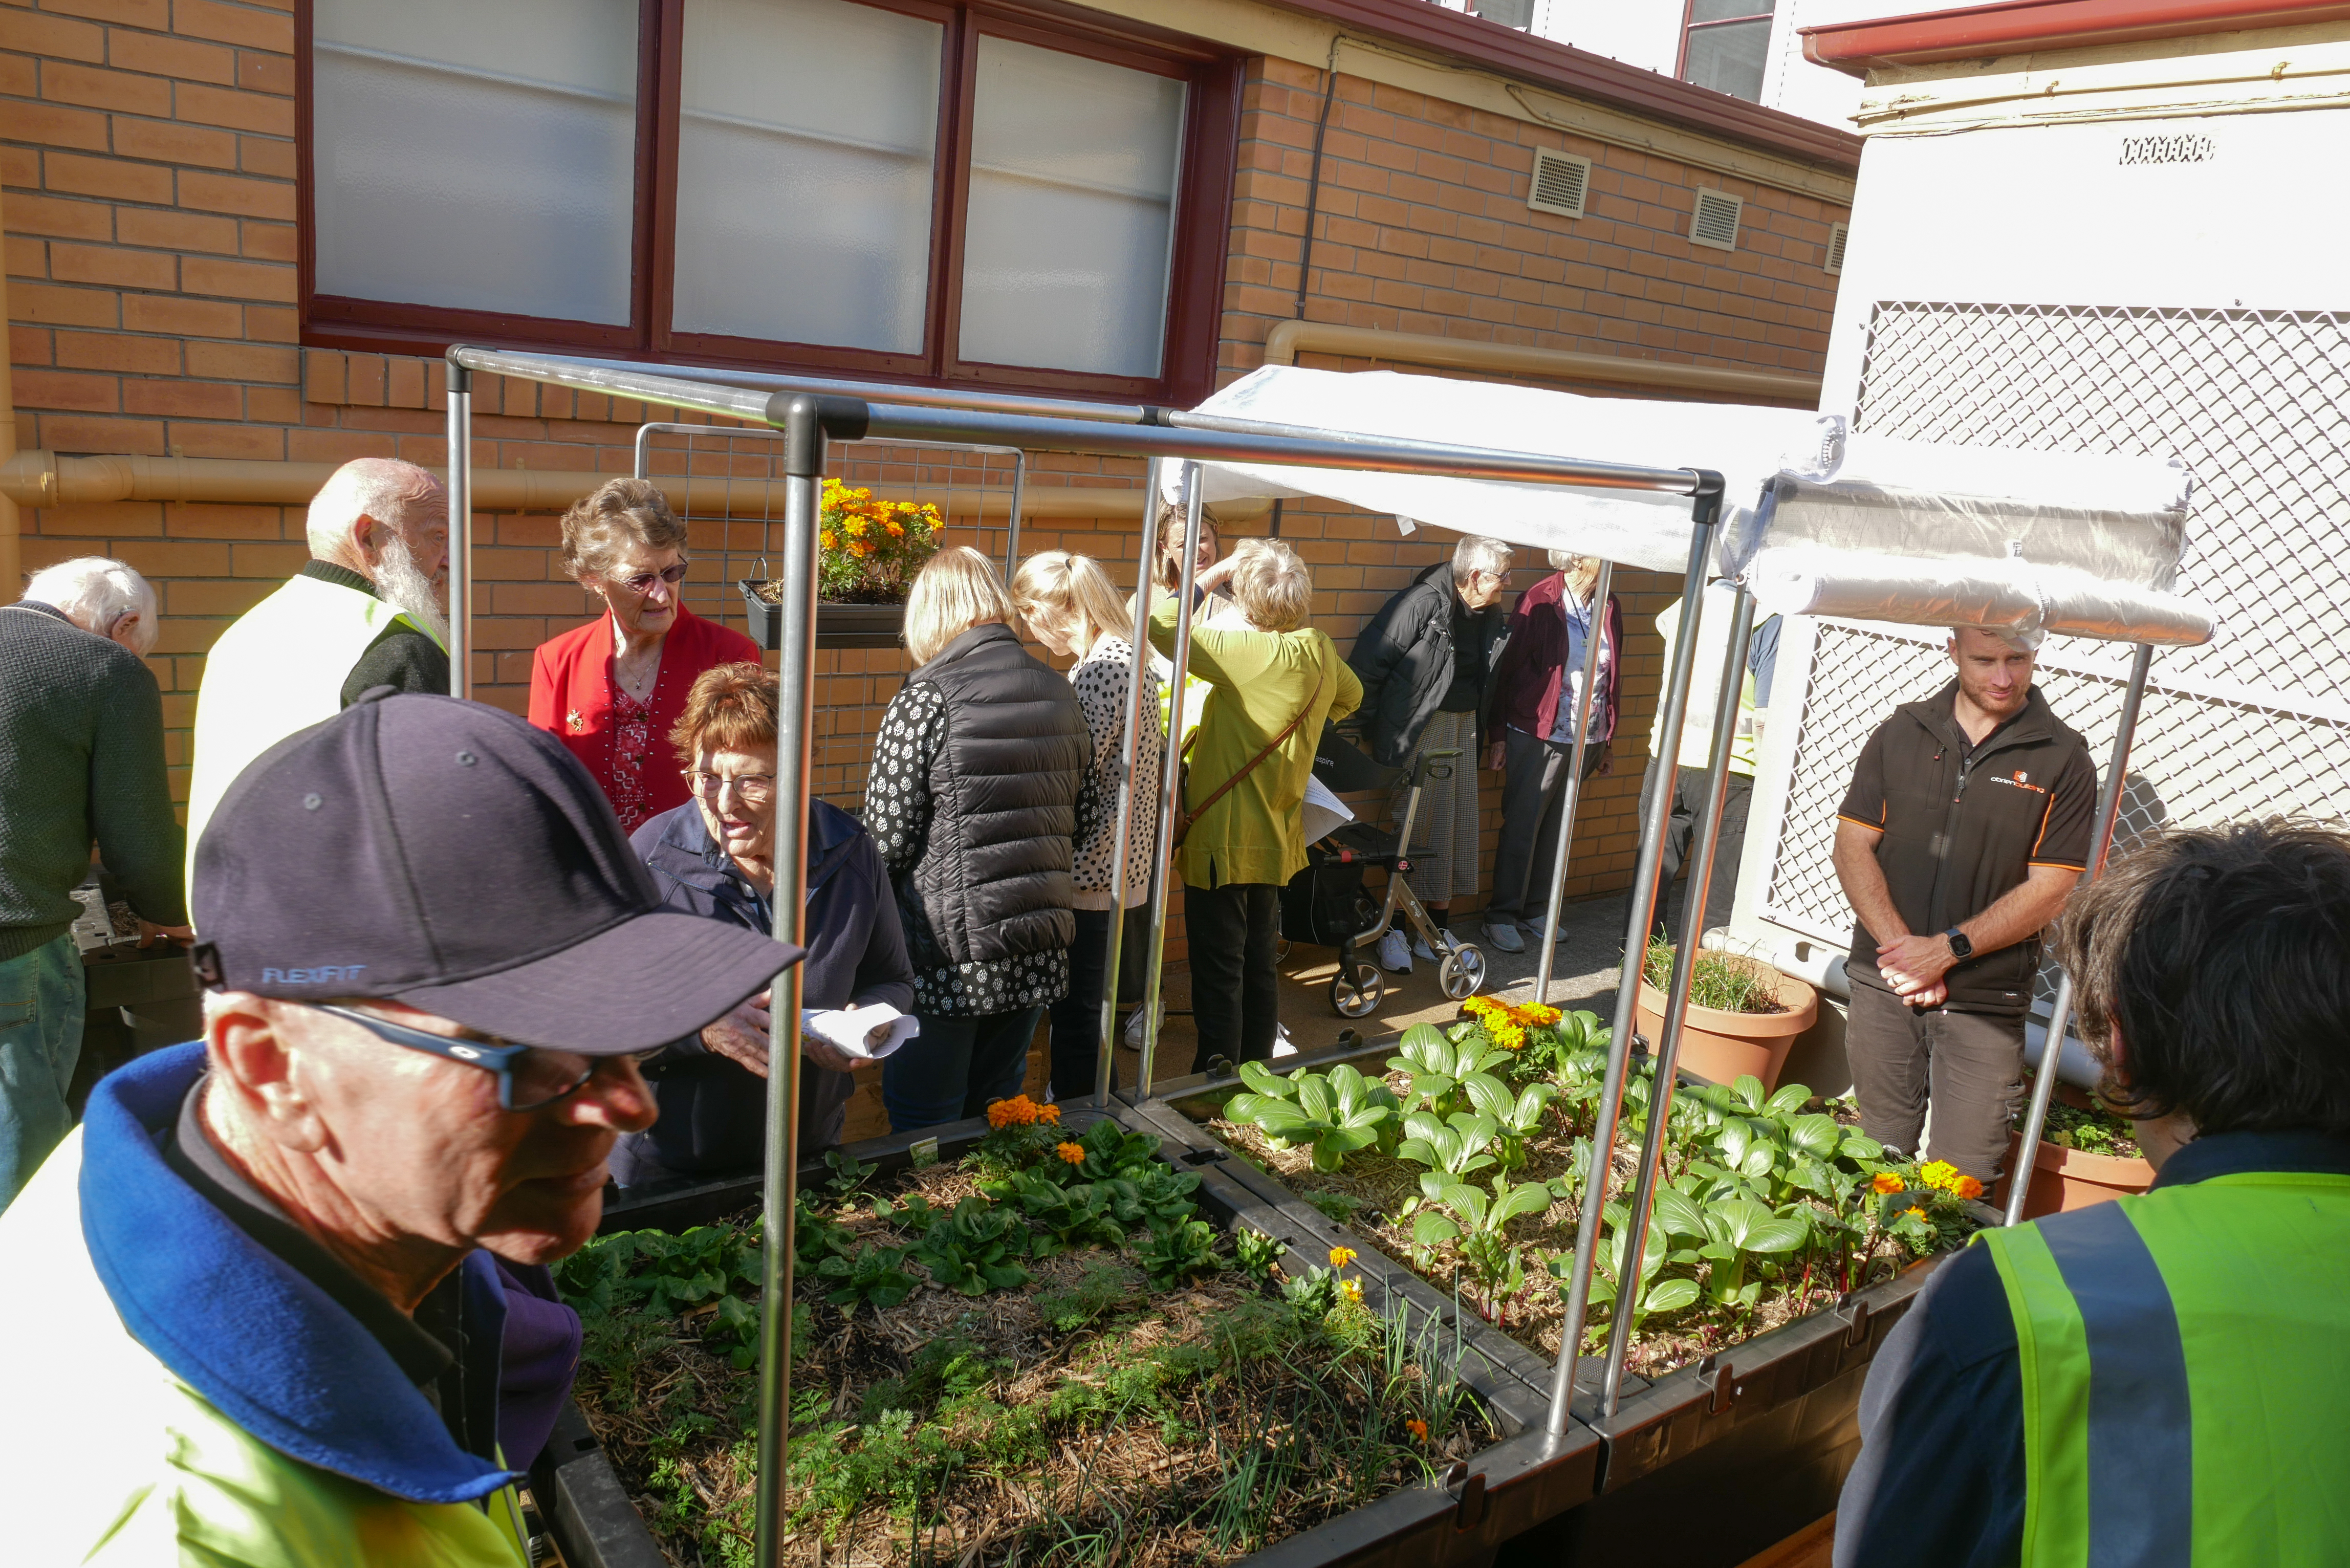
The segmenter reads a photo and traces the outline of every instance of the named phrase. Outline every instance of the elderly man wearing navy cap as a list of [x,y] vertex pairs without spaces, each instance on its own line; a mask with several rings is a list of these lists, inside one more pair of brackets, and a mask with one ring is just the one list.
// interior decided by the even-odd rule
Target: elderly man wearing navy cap
[[613,1141],[655,1116],[635,1058],[707,1024],[768,984],[800,951],[712,921],[665,911],[594,781],[554,740],[505,713],[444,697],[375,695],[265,752],[230,787],[198,846],[199,964],[208,981],[205,1039],[146,1057],[99,1084],[85,1118],[0,1220],[12,1287],[0,1301],[0,1375],[18,1422],[39,1428],[0,1472],[10,1563],[528,1565],[509,1442],[497,1431],[504,1299],[496,1259],[529,1269],[569,1254],[594,1233]]

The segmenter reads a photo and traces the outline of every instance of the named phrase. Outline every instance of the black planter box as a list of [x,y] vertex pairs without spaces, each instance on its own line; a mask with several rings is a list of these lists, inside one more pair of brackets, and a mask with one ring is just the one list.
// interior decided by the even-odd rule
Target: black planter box
[[[1504,1438],[1453,1468],[1442,1485],[1409,1488],[1277,1543],[1243,1561],[1252,1568],[1353,1568],[1486,1564],[1503,1543],[1590,1501],[1599,1482],[1600,1439],[1578,1421],[1555,1438],[1542,1431],[1545,1402],[1531,1397],[1523,1375],[1489,1358],[1503,1345],[1527,1360],[1532,1355],[1471,1315],[1464,1329],[1459,1377],[1479,1396]],[[577,1409],[567,1413],[534,1476],[534,1495],[556,1542],[574,1568],[652,1568],[663,1558]],[[1202,1214],[1229,1231],[1243,1224],[1288,1244],[1283,1268],[1298,1273],[1322,1261],[1335,1241],[1326,1220],[1295,1200],[1272,1203],[1238,1177],[1250,1172],[1164,1105],[1149,1101],[1139,1108],[1114,1102],[1110,1114],[1130,1130],[1156,1133],[1169,1162],[1201,1176],[1197,1199]],[[608,1204],[599,1231],[675,1230],[714,1220],[761,1200],[761,1178],[660,1183]],[[1399,1320],[1406,1334],[1451,1334],[1451,1303],[1367,1249],[1357,1266],[1367,1306]],[[856,1144],[843,1152],[887,1172],[908,1167],[911,1144],[935,1136],[941,1158],[956,1158],[989,1130],[982,1120]],[[829,1173],[819,1161],[802,1166],[803,1182],[821,1182]],[[1094,1120],[1094,1113],[1072,1107],[1068,1125],[1076,1129]]]
[[[904,605],[818,603],[816,646],[820,649],[895,649],[902,644]],[[748,579],[737,581],[747,608],[749,635],[764,650],[780,649],[780,607],[760,596],[755,583]]]
[[[1937,1256],[1848,1296],[1837,1305],[1778,1327],[1652,1383],[1627,1372],[1616,1414],[1597,1415],[1600,1357],[1579,1358],[1571,1404],[1575,1429],[1592,1428],[1603,1444],[1593,1500],[1570,1511],[1541,1510],[1499,1538],[1496,1563],[1559,1568],[1639,1562],[1645,1568],[1732,1568],[1831,1511],[1858,1449],[1857,1401],[1872,1358],[1942,1259]],[[1316,1251],[1343,1244],[1357,1251],[1356,1269],[1453,1329],[1451,1301],[1378,1248],[1299,1199],[1279,1179],[1233,1154],[1177,1105],[1243,1087],[1237,1078],[1194,1076],[1171,1082],[1132,1115],[1186,1149],[1182,1161],[1210,1161],[1314,1239]],[[1520,1386],[1491,1396],[1491,1403],[1539,1434],[1548,1407],[1553,1364],[1464,1307],[1457,1329],[1463,1345]],[[1357,1045],[1284,1061],[1282,1067],[1326,1070],[1335,1063],[1390,1054],[1392,1045]],[[1994,1224],[1999,1217],[1977,1204],[1977,1218]]]

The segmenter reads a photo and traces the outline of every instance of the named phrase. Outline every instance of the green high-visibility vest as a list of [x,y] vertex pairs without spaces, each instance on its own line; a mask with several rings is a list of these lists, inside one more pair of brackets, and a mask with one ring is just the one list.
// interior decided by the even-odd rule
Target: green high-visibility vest
[[2350,1562],[2350,1181],[2331,1174],[2241,1173],[2215,1177],[1976,1236],[1991,1251],[2015,1321],[2021,1366],[2027,1491],[2021,1560],[2024,1567],[2279,1568]]
[[342,688],[357,660],[395,623],[417,627],[396,607],[359,589],[310,576],[296,576],[224,629],[207,655],[194,717],[187,836],[187,885],[192,898],[196,848],[203,828],[228,787],[249,763],[277,742],[340,711]]

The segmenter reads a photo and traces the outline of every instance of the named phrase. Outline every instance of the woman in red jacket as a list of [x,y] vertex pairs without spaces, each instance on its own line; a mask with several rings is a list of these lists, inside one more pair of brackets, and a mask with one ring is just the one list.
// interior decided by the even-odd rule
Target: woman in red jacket
[[540,645],[535,653],[528,716],[531,723],[556,735],[598,781],[626,832],[688,800],[689,790],[666,742],[699,675],[722,664],[761,661],[760,649],[743,634],[694,616],[681,604],[681,583],[687,568],[686,530],[656,484],[635,478],[614,478],[572,507],[561,523],[564,570],[605,602],[608,614]]

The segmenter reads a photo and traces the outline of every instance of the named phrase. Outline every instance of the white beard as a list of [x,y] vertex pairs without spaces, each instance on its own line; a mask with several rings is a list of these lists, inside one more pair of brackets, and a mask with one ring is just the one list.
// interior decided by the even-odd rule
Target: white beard
[[397,533],[386,527],[383,531],[373,581],[379,596],[424,628],[445,649],[449,644],[449,624],[433,583],[422,573],[407,544]]

